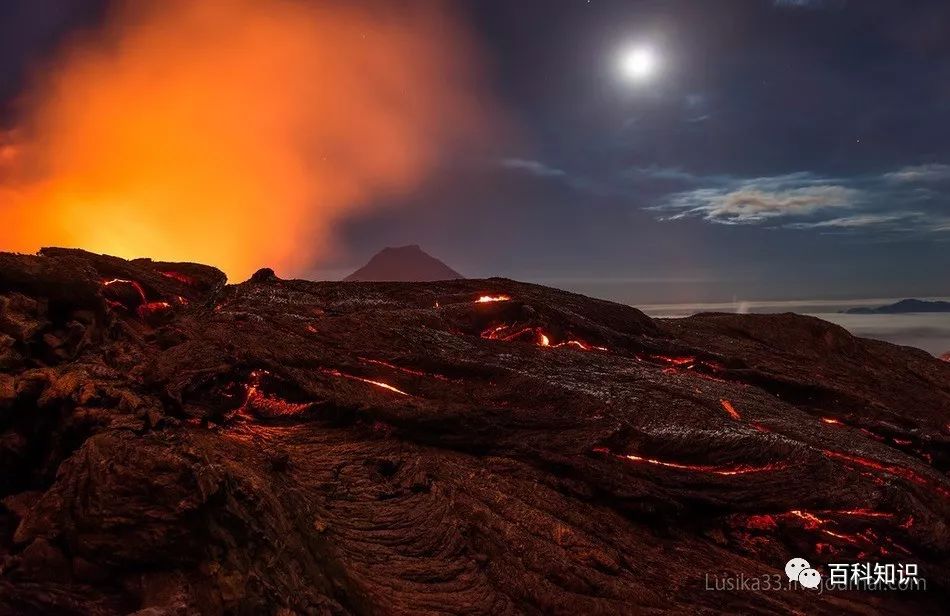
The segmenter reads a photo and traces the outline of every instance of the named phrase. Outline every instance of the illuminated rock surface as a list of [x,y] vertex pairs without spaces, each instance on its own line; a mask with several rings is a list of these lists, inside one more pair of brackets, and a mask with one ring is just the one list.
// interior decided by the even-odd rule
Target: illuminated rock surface
[[[55,248],[40,256],[0,255],[0,613],[119,614],[149,608],[148,614],[213,613],[418,614],[609,613],[937,613],[950,588],[950,364],[910,349],[858,338],[817,319],[792,315],[702,315],[678,321],[652,320],[633,308],[503,279],[418,283],[325,283],[278,280],[268,271],[241,285],[226,286],[223,274],[205,266],[122,260]],[[929,586],[927,592],[706,591],[706,574],[778,575],[792,556],[804,557],[825,573],[827,562],[914,562]]]

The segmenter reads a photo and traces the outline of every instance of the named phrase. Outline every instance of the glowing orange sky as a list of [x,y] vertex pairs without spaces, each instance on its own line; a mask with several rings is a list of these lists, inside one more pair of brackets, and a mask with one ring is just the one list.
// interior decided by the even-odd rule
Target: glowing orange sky
[[0,249],[32,252],[45,245],[73,246],[120,256],[206,262],[224,269],[232,279],[242,279],[261,266],[272,266],[282,273],[301,272],[332,248],[332,228],[344,216],[423,182],[447,146],[475,138],[486,130],[485,118],[473,105],[471,49],[452,18],[431,8],[388,11],[335,3],[332,9],[288,0],[127,2],[114,12],[105,27],[67,45],[26,94],[22,126],[15,134],[0,136]]

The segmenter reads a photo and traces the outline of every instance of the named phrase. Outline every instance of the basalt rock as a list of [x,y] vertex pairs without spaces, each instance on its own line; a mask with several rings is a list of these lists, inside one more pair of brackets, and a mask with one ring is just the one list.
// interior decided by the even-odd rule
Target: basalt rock
[[[834,325],[798,315],[702,315],[680,320],[653,320],[633,308],[505,279],[412,283],[323,283],[279,279],[265,272],[242,284],[227,286],[223,274],[206,266],[122,260],[73,250],[49,249],[36,256],[0,254],[0,614],[408,614],[875,613],[930,613],[946,604],[950,582],[950,364],[911,349],[854,337]],[[914,563],[928,590],[882,591],[760,587],[784,580],[784,563],[802,556],[827,577],[829,563]],[[721,590],[727,580],[756,579],[760,589]]]

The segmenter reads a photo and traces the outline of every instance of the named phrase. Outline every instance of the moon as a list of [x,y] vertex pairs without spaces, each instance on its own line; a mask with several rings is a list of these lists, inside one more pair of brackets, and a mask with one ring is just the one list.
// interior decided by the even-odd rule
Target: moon
[[659,60],[654,49],[648,46],[634,46],[623,50],[620,56],[619,68],[622,76],[626,79],[631,81],[638,82],[644,81],[656,74],[659,64]]

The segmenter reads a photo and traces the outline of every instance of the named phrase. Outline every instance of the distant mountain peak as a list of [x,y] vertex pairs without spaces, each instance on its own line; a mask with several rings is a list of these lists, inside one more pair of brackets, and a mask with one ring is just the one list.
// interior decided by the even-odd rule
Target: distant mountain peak
[[950,302],[942,301],[934,301],[915,299],[903,299],[894,303],[888,305],[876,307],[861,307],[853,308],[843,311],[845,314],[895,314],[918,313],[935,313],[950,312]]
[[372,257],[365,265],[344,279],[344,281],[395,281],[418,282],[459,279],[465,278],[441,261],[425,252],[417,245],[385,248]]

